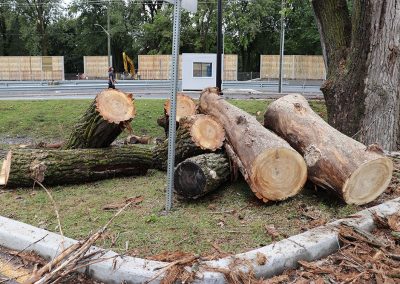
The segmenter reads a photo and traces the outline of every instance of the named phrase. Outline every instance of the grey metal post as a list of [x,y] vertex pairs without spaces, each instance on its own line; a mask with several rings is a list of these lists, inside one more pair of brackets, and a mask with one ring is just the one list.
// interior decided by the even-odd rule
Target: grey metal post
[[172,207],[174,180],[175,149],[176,131],[176,109],[177,105],[176,98],[178,87],[178,78],[179,56],[180,32],[181,4],[181,0],[174,0],[174,11],[173,34],[172,56],[171,69],[171,78],[170,99],[171,103],[169,121],[168,148],[167,183],[166,206],[166,212],[170,211]]
[[112,66],[111,57],[111,45],[110,28],[110,2],[108,2],[107,9],[107,27],[108,43],[107,41],[108,47],[107,45],[108,51],[108,66],[110,67]]
[[280,40],[280,53],[279,72],[279,93],[282,93],[283,77],[283,64],[284,50],[285,24],[285,20],[284,11],[285,3],[284,5],[285,0],[282,0],[281,5],[281,21]]

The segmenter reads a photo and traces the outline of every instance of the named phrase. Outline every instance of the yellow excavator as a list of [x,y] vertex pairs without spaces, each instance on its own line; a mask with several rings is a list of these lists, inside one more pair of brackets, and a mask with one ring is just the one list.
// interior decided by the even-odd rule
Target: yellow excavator
[[[136,75],[134,63],[132,59],[124,52],[123,51],[122,57],[123,55],[123,59],[124,69],[125,73],[130,74],[130,75],[132,79],[136,79]],[[129,68],[128,70],[128,66],[129,64]]]

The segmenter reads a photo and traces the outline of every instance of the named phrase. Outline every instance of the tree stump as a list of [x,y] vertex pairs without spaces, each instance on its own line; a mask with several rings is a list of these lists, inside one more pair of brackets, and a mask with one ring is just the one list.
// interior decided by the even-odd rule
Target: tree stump
[[118,90],[112,89],[106,89],[97,95],[95,99],[76,125],[68,140],[63,147],[65,149],[90,148],[104,148],[109,146],[126,127],[130,127],[129,123],[135,115],[136,111],[134,105],[132,94],[126,94]]
[[[188,96],[182,93],[178,93],[177,95],[177,99],[176,122],[176,128],[178,128],[180,119],[184,117],[194,115],[196,112],[196,104],[191,97]],[[157,124],[162,127],[164,128],[165,133],[166,137],[168,136],[169,122],[170,110],[171,106],[169,98],[164,104],[164,116],[161,117],[157,119]]]
[[112,147],[104,149],[81,149],[59,150],[35,149],[20,149],[10,150],[2,165],[3,171],[2,179],[0,177],[0,185],[4,185],[9,188],[32,186],[34,179],[47,185],[53,185],[81,183],[122,176],[128,176],[141,175],[146,173],[148,169],[153,167],[152,150],[143,146],[134,145],[121,147]]
[[208,88],[201,93],[199,108],[202,113],[210,115],[222,125],[225,130],[228,146],[231,145],[235,155],[237,156],[238,164],[240,170],[250,187],[257,197],[265,202],[269,200],[283,200],[296,194],[302,189],[307,177],[307,168],[303,158],[285,141],[273,133],[263,127],[254,117],[240,109],[230,104],[220,97],[216,88]]
[[392,161],[382,155],[383,153],[377,145],[366,146],[343,134],[332,127],[313,111],[304,97],[296,94],[283,97],[272,103],[268,108],[264,117],[264,125],[285,139],[298,151],[304,156],[308,169],[308,176],[311,181],[323,188],[333,191],[349,204],[365,204],[374,200],[386,189],[390,182],[393,169]]
[[228,159],[225,154],[208,153],[186,159],[186,160],[178,164],[174,173],[174,189],[179,195],[187,199],[196,199],[206,194],[219,188],[224,183],[229,180],[230,174],[230,164]]
[[[214,152],[217,150],[222,148],[225,137],[224,128],[210,116],[200,114],[181,118],[179,127],[176,136],[175,163],[176,165],[187,158],[207,152]],[[168,140],[166,140],[154,148],[154,161],[157,168],[164,170],[167,168],[168,156]]]

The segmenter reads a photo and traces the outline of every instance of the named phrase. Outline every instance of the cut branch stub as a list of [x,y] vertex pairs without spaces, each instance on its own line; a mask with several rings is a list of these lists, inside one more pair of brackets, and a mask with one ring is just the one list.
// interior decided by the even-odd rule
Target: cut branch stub
[[[188,116],[194,115],[196,112],[196,105],[192,98],[182,93],[178,93],[177,96],[177,104],[176,117],[176,121],[179,122],[181,118]],[[165,115],[169,117],[170,115],[170,110],[171,104],[169,98],[164,104],[164,109]]]
[[[192,115],[181,119],[176,136],[175,165],[188,158],[207,152],[213,152],[222,148],[225,137],[225,133],[223,127],[211,117],[206,115]],[[164,142],[156,146],[154,150],[154,159],[156,166],[160,169],[166,169],[167,164],[168,144],[168,140],[165,140]]]
[[129,123],[135,115],[136,111],[132,97],[132,94],[127,94],[115,89],[106,89],[97,95],[95,99],[76,125],[68,140],[64,145],[64,149],[85,148],[104,148],[109,146],[125,128],[130,127]]
[[215,151],[221,148],[225,139],[225,133],[223,127],[216,121],[212,117],[207,115],[200,114],[198,115],[188,116],[181,119],[180,122],[180,128],[190,130],[190,135],[194,143],[202,149],[205,150]]
[[228,141],[227,144],[229,149],[232,149],[232,153],[227,153],[231,158],[235,155],[236,163],[255,195],[265,202],[269,200],[283,200],[296,194],[301,190],[306,180],[307,174],[307,168],[304,160],[299,153],[292,149],[288,143],[273,133],[263,127],[254,117],[240,109],[230,104],[220,97],[216,88],[208,88],[201,93],[199,108],[202,113],[210,115],[223,126]]
[[268,108],[264,117],[264,125],[275,132],[286,140],[298,151],[302,154],[307,164],[309,179],[316,184],[337,194],[348,204],[365,204],[374,200],[386,189],[390,182],[393,169],[392,161],[382,155],[382,151],[376,145],[367,147],[333,128],[313,111],[304,97],[296,94],[283,97],[272,103]]

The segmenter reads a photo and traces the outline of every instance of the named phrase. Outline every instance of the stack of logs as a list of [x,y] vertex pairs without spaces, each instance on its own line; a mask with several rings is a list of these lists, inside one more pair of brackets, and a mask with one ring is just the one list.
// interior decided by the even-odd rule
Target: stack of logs
[[[198,105],[189,97],[183,94],[178,95],[175,183],[175,191],[184,198],[196,199],[218,188],[227,181],[235,179],[239,171],[257,197],[265,202],[284,200],[299,193],[307,179],[321,187],[334,192],[348,204],[365,204],[377,198],[387,187],[391,179],[393,168],[391,160],[383,155],[382,151],[377,145],[365,146],[331,127],[311,109],[304,97],[296,94],[283,97],[272,103],[265,113],[263,126],[251,115],[234,106],[219,96],[217,89],[209,88],[202,92]],[[79,121],[69,139],[63,144],[61,149],[16,149],[9,152],[3,163],[0,178],[0,184],[9,187],[31,186],[35,180],[49,184],[79,183],[118,176],[145,174],[151,168],[165,170],[167,165],[167,140],[153,146],[141,145],[109,146],[125,128],[130,130],[130,122],[135,115],[135,108],[132,96],[116,90],[107,89],[99,94]],[[169,108],[169,100],[164,105],[164,115],[156,121],[168,134]],[[140,137],[132,140],[141,142]]]

